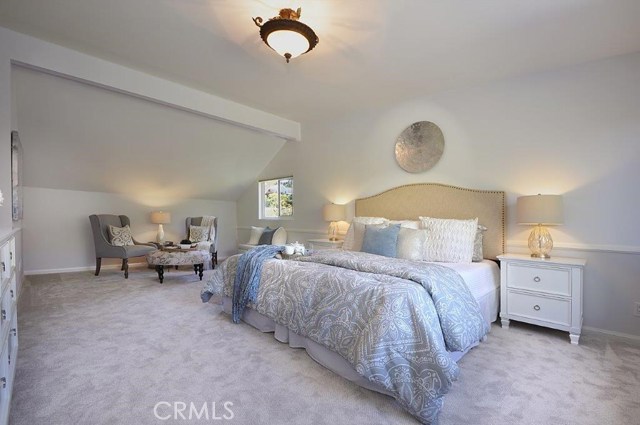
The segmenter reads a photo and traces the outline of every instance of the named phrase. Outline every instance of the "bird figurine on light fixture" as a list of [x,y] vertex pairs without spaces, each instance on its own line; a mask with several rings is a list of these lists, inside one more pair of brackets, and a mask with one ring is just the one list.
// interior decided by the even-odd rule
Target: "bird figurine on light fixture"
[[318,43],[319,39],[315,33],[310,27],[299,21],[301,13],[301,8],[295,10],[287,8],[281,9],[278,16],[274,17],[263,23],[264,19],[260,17],[252,18],[254,22],[260,29],[260,35],[264,43],[286,59],[287,64],[293,58],[297,57],[312,50]]

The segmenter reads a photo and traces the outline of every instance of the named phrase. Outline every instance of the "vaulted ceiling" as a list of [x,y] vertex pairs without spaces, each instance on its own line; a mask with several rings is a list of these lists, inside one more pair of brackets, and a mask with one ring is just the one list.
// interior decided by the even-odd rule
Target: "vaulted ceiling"
[[[299,121],[325,114],[343,114],[372,105],[397,101],[455,87],[465,86],[510,76],[544,70],[640,50],[640,0],[541,0],[531,1],[487,0],[483,1],[367,0],[357,1],[327,0],[4,0],[0,4],[0,25],[35,36]],[[287,64],[263,44],[251,17],[271,18],[283,7],[302,8],[301,20],[314,28],[321,41],[314,51]]]
[[170,201],[179,198],[192,198],[236,201],[286,142],[282,139],[142,99],[25,68],[13,67],[12,78],[19,133],[24,151],[24,184],[31,187],[98,192],[118,193],[149,201]]
[[[304,142],[304,123],[310,119],[328,123],[335,114],[347,116],[354,111],[428,95],[440,91],[640,51],[640,0],[485,0],[481,1],[375,0],[1,0],[0,25],[272,113],[301,122]],[[237,200],[286,142],[280,139],[118,93],[15,66],[15,102],[25,153],[25,181],[28,186],[64,189],[229,200]],[[282,7],[302,8],[301,20],[313,27],[321,41],[313,51],[287,63],[262,43],[251,17],[273,18]]]

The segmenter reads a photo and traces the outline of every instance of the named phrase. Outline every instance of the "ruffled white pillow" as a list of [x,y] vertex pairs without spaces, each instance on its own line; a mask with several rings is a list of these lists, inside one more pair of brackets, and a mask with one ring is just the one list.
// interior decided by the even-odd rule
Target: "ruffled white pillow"
[[427,238],[425,243],[424,256],[424,261],[463,263],[468,263],[472,262],[474,247],[474,242],[477,230],[478,222],[477,218],[468,220],[442,219],[426,217],[419,217],[422,223],[422,227],[427,230]]

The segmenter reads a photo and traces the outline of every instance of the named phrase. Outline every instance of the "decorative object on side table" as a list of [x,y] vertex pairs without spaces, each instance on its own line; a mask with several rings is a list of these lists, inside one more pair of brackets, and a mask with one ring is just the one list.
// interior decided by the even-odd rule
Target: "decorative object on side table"
[[501,265],[501,292],[500,315],[503,327],[508,329],[510,319],[570,332],[570,339],[572,344],[578,344],[581,332],[583,303],[583,277],[586,260],[577,258],[565,258],[555,257],[551,259],[533,258],[527,255],[510,254],[498,255]]
[[553,241],[548,230],[544,225],[559,225],[563,224],[563,203],[561,195],[543,195],[539,194],[531,196],[522,196],[517,199],[517,218],[518,224],[531,225],[535,225],[528,239],[528,245],[531,252],[531,257],[547,259],[550,258],[550,253],[553,247]]
[[343,244],[343,240],[337,240],[333,241],[328,239],[310,239],[306,242],[308,242],[311,250],[326,249],[341,249]]
[[155,211],[151,213],[151,223],[158,224],[157,241],[159,244],[163,244],[165,235],[164,233],[163,224],[169,224],[171,221],[171,214],[168,212],[159,211]]
[[328,221],[331,222],[328,229],[328,235],[330,241],[337,241],[337,236],[338,226],[337,222],[345,220],[346,216],[346,209],[345,205],[340,205],[331,203],[324,206],[323,211],[323,215],[324,221]]
[[444,137],[442,132],[436,124],[428,121],[420,121],[412,124],[408,127],[397,137],[395,145],[395,154],[396,160],[400,167],[406,171],[412,173],[417,173],[426,171],[430,169],[438,162],[442,155],[444,150]]

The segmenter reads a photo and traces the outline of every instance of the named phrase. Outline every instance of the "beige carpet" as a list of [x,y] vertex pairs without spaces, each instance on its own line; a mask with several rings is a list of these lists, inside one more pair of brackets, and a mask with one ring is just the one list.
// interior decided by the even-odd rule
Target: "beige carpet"
[[[361,389],[319,366],[300,349],[292,349],[244,324],[234,326],[218,306],[199,302],[200,282],[191,270],[166,272],[164,285],[160,285],[153,270],[133,269],[126,281],[118,271],[105,269],[97,279],[89,272],[28,277],[21,297],[19,314],[20,344],[10,421],[13,425],[62,424],[158,424],[190,422],[180,419],[160,420],[154,416],[154,406],[162,401],[156,412],[166,418],[174,407],[188,406],[183,415],[188,418],[190,402],[198,411],[192,414],[193,423],[272,424],[418,424],[389,397]],[[640,424],[640,347],[637,343],[596,335],[585,335],[578,346],[569,345],[567,334],[515,323],[507,331],[494,324],[488,340],[461,360],[461,377],[446,397],[440,425],[467,424]],[[233,414],[233,420],[212,420],[212,403],[216,403],[216,417],[231,416],[223,406],[226,401]]]

